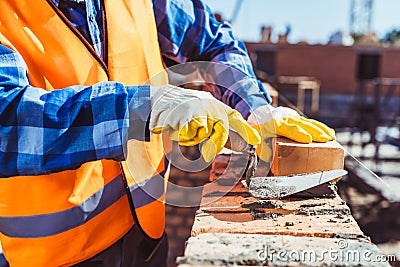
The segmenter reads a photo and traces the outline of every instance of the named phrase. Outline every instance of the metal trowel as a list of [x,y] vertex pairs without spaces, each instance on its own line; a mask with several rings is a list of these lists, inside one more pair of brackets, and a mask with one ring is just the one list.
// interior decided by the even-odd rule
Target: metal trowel
[[287,176],[255,177],[250,178],[250,183],[248,184],[244,181],[242,181],[243,185],[248,188],[250,194],[255,197],[264,199],[275,198],[280,198],[289,196],[294,194],[314,187],[319,185],[330,181],[334,179],[347,174],[347,171],[340,169],[335,170],[323,171],[311,173],[291,175]]
[[248,155],[248,157],[245,176],[247,185],[251,184],[250,183],[250,178],[254,176],[257,167],[258,161],[256,150],[257,147],[249,144],[236,132],[232,130],[229,130],[229,137],[228,141],[225,146],[227,148],[237,152],[241,152],[247,155]]
[[242,181],[243,185],[248,189],[250,194],[255,197],[265,199],[286,197],[291,195],[317,186],[330,181],[347,174],[347,171],[340,169],[303,174],[296,174],[287,176],[253,177],[257,166],[258,161],[256,153],[256,147],[248,144],[241,138],[239,134],[231,130],[229,132],[229,141],[226,146],[232,150],[243,153],[248,155],[248,160],[246,168],[245,180]]

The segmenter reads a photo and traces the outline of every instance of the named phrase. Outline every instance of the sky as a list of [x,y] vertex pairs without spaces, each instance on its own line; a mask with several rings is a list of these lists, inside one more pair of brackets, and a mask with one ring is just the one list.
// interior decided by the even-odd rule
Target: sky
[[[236,20],[233,24],[235,35],[238,38],[245,41],[258,41],[260,38],[260,30],[263,25],[273,27],[273,35],[285,32],[286,26],[290,24],[291,30],[289,37],[289,42],[306,41],[310,43],[327,43],[330,35],[339,30],[348,33],[350,21],[350,0],[247,0],[243,0],[241,7]],[[400,28],[400,0],[375,0],[373,5],[372,22],[372,31],[381,37],[393,28]],[[224,19],[230,20],[237,0],[204,0],[214,11],[223,15]]]

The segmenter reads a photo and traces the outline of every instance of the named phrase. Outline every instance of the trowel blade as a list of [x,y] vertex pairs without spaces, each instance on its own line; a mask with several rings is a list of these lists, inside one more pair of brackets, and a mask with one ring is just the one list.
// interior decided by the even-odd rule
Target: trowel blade
[[[250,179],[250,183],[248,187],[250,194],[257,198],[261,198],[265,199],[285,197],[314,187],[332,180],[338,177],[346,175],[347,171],[339,169],[336,170],[324,171],[306,174],[283,176],[259,177],[253,177]],[[242,181],[245,187],[247,187],[246,181]]]

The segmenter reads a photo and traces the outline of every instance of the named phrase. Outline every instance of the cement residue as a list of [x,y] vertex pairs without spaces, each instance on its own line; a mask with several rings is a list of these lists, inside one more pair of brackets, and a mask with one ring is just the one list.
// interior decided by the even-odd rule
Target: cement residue
[[[263,177],[255,177],[257,178],[261,178],[259,179],[252,178],[250,185],[248,189],[250,193],[253,197],[265,199],[274,198],[284,197],[285,196],[290,195],[296,192],[296,186],[283,186],[276,183],[272,178],[266,179],[267,178],[261,179]],[[243,185],[247,188],[247,185],[245,181],[242,181]]]
[[282,216],[282,214],[278,212],[264,212],[263,210],[255,209],[250,209],[250,213],[252,216],[253,220],[261,220],[274,219],[280,216]]
[[282,201],[276,200],[258,200],[256,201],[250,202],[241,204],[241,207],[244,208],[256,209],[259,208],[274,209],[281,208],[285,205],[284,204]]
[[330,181],[328,187],[334,192],[337,194],[338,188],[336,184],[337,183],[332,183]]
[[[266,199],[270,198],[274,198],[283,197],[294,193],[296,189],[296,186],[279,186],[267,184],[262,185],[262,187],[258,187],[254,184],[255,180],[251,180],[250,188],[248,188],[248,189],[250,193],[253,197]],[[246,182],[247,181],[242,181],[243,185],[247,188]]]
[[295,214],[302,215],[312,216],[319,215],[350,215],[351,213],[349,209],[348,208],[338,209],[316,209],[302,208]]
[[339,214],[334,218],[343,219],[346,217],[344,215],[340,214]]
[[332,238],[349,239],[354,239],[366,241],[370,242],[370,237],[363,235],[348,234],[344,233],[335,233],[332,237]]
[[198,209],[195,213],[195,215],[198,215],[205,214],[205,211],[201,209]]
[[314,203],[304,204],[300,205],[300,208],[307,208],[321,206],[326,204],[327,203],[320,202],[318,203]]

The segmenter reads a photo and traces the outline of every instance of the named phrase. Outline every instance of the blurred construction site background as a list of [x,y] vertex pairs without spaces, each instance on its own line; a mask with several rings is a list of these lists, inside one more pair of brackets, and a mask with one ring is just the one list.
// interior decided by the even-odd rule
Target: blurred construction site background
[[[315,0],[293,1],[285,0],[277,1],[255,0],[217,1],[205,0],[216,13],[217,19],[230,21],[236,33],[237,37],[245,41],[257,76],[272,92],[276,92],[277,104],[294,108],[305,115],[325,122],[336,130],[338,140],[344,147],[346,151],[345,167],[349,173],[338,185],[341,197],[346,200],[362,230],[388,255],[396,255],[400,260],[400,130],[400,18],[398,14],[400,7],[400,0]],[[167,206],[167,229],[170,239],[170,266],[174,266],[176,255],[182,255],[184,242],[189,236],[194,214],[196,208],[183,208]],[[199,186],[206,182],[208,175],[206,170],[196,173],[186,173],[173,168],[171,181],[182,186]],[[175,150],[181,150],[187,157],[198,158],[197,148],[180,148],[176,145]],[[187,196],[170,194],[166,197],[186,198],[190,204],[200,200],[200,195]],[[393,265],[400,266],[398,261]]]

